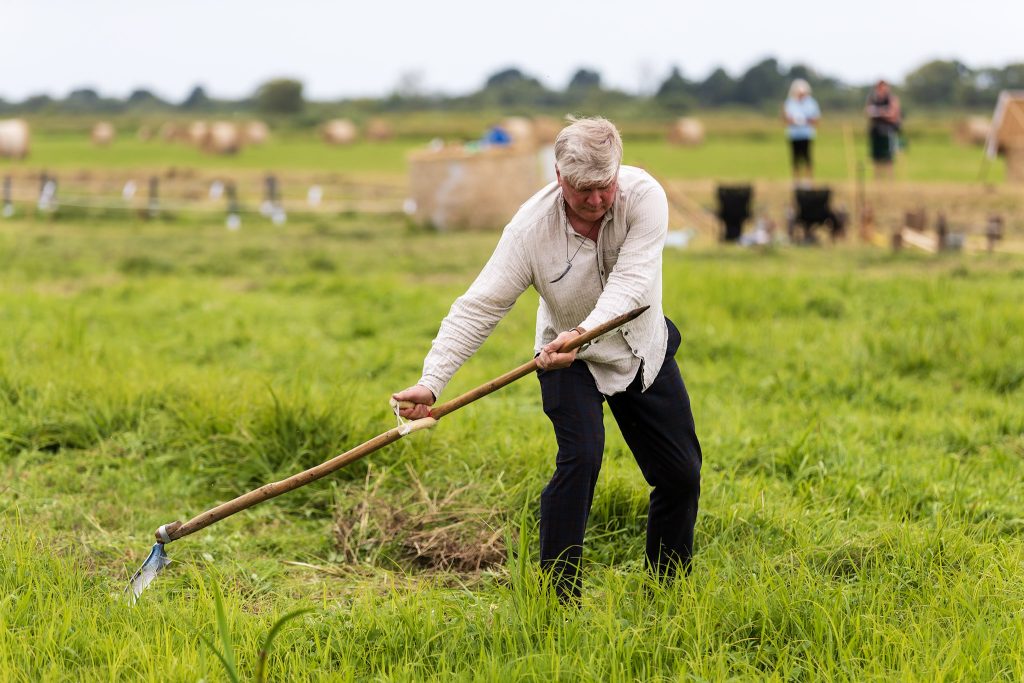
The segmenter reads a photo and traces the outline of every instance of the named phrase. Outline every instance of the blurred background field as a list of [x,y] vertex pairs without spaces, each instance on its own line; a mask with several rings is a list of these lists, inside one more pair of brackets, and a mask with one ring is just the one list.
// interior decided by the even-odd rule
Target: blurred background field
[[[20,213],[33,212],[45,176],[59,183],[60,211],[82,216],[118,218],[131,209],[145,210],[149,179],[157,179],[163,213],[183,219],[195,211],[207,218],[228,212],[223,194],[211,195],[211,184],[229,182],[236,185],[240,211],[256,212],[266,195],[266,178],[273,175],[281,204],[288,210],[324,214],[356,211],[393,214],[405,212],[411,192],[409,158],[435,139],[458,145],[475,140],[498,116],[490,114],[462,114],[428,132],[438,121],[433,116],[398,118],[388,121],[395,135],[386,141],[357,140],[345,145],[325,145],[317,129],[273,128],[267,141],[228,156],[207,154],[192,144],[140,139],[129,129],[103,148],[89,141],[89,119],[48,121],[38,124],[30,159],[0,161],[0,173],[9,178],[12,198]],[[1003,161],[987,159],[981,148],[956,142],[951,133],[958,115],[937,113],[911,131],[908,151],[897,160],[894,179],[883,183],[873,180],[867,159],[865,134],[857,116],[844,115],[823,125],[815,148],[816,176],[819,185],[830,187],[836,204],[855,214],[859,198],[871,207],[882,235],[899,229],[908,212],[921,212],[931,226],[939,214],[945,215],[954,231],[980,236],[990,215],[997,214],[1004,220],[1007,246],[1017,242],[1024,231],[1020,185],[1006,182]],[[705,240],[714,241],[718,233],[716,189],[719,184],[750,184],[754,190],[752,216],[783,225],[792,203],[788,150],[774,118],[747,113],[708,112],[703,117],[706,135],[700,145],[680,147],[666,141],[669,120],[621,122],[626,142],[626,162],[649,169],[670,191],[674,210],[671,228],[697,230]],[[318,193],[316,207],[307,200],[312,187]],[[123,189],[131,183],[134,197],[126,201]]]
[[[34,127],[31,157],[22,161],[0,160],[0,170],[20,174],[46,169],[83,169],[160,170],[169,167],[221,170],[330,171],[354,174],[386,174],[403,180],[406,173],[406,154],[436,137],[457,142],[474,140],[507,115],[497,111],[458,115],[404,115],[385,118],[394,134],[393,139],[380,141],[361,140],[338,148],[323,144],[316,128],[273,128],[267,143],[249,147],[232,157],[210,155],[193,146],[154,139],[143,141],[136,136],[140,125],[157,131],[163,118],[146,124],[130,118],[123,125],[112,119],[120,133],[110,145],[97,149],[88,136],[96,117],[41,119]],[[618,120],[626,142],[627,162],[644,165],[662,177],[686,179],[717,179],[733,181],[780,180],[789,178],[789,153],[779,120],[775,116],[727,111],[696,112],[705,129],[704,143],[685,149],[666,143],[671,117],[652,120]],[[947,112],[929,115],[924,121],[917,120],[908,132],[910,148],[899,169],[899,180],[1002,183],[1005,171],[1001,162],[986,163],[981,147],[957,143],[953,134],[964,113]],[[817,175],[823,182],[850,180],[852,166],[867,160],[867,141],[862,117],[856,113],[832,115],[822,125],[816,148]]]

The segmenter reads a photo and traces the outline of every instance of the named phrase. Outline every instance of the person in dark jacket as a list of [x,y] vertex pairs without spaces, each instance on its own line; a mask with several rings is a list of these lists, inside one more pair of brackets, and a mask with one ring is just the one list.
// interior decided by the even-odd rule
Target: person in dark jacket
[[870,154],[874,165],[876,178],[892,176],[893,159],[898,146],[898,140],[901,124],[901,109],[898,97],[892,93],[889,84],[883,80],[879,80],[868,97],[865,109],[865,113],[869,120],[869,136]]

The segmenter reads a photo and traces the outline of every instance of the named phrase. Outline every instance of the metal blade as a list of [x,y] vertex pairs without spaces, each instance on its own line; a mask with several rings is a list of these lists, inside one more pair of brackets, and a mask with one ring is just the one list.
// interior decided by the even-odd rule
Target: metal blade
[[152,548],[148,557],[141,567],[132,577],[126,590],[132,594],[132,604],[136,602],[143,591],[171,561],[164,551],[164,544],[157,542]]

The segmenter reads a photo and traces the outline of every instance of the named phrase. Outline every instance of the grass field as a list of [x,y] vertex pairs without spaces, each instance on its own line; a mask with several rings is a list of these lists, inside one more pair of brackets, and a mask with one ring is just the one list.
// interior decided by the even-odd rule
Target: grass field
[[[431,136],[417,129],[406,137],[382,143],[362,142],[346,147],[330,147],[321,142],[313,131],[285,131],[275,135],[267,145],[248,147],[234,157],[207,156],[191,146],[158,141],[142,142],[130,133],[123,134],[108,148],[95,148],[85,132],[40,132],[33,137],[33,153],[25,162],[0,161],[0,173],[5,169],[48,169],[52,171],[79,169],[159,169],[170,167],[236,171],[256,170],[282,173],[295,171],[353,173],[364,176],[405,178],[407,152],[425,145]],[[780,125],[769,118],[710,113],[703,115],[709,130],[706,144],[692,149],[667,145],[655,126],[636,127],[625,121],[626,162],[641,165],[668,179],[777,180],[790,178],[789,151]],[[910,181],[979,182],[979,178],[998,183],[1005,177],[1002,160],[985,166],[980,148],[952,144],[950,133],[954,119],[937,121],[927,120],[907,128],[911,146],[897,165],[897,178]],[[867,144],[861,120],[855,117],[847,117],[824,124],[814,150],[819,180],[833,182],[852,179],[858,161],[867,164]],[[484,131],[488,120],[480,119],[479,134]],[[472,139],[465,134],[448,139]],[[473,130],[466,122],[460,126]]]
[[[432,234],[391,218],[350,215],[291,221],[284,230],[252,221],[233,234],[217,222],[0,221],[0,510],[0,680],[230,680],[217,653],[231,649],[241,680],[255,677],[261,642],[278,618],[302,607],[312,610],[288,622],[271,648],[266,667],[273,680],[1020,680],[1024,675],[1024,412],[1023,259],[1009,255],[927,258],[854,248],[668,251],[665,258],[665,308],[684,334],[679,355],[706,455],[694,574],[666,588],[647,583],[641,564],[647,488],[613,424],[588,532],[586,596],[580,609],[561,609],[536,587],[536,501],[553,465],[553,443],[532,376],[318,483],[245,512],[167,547],[174,561],[133,608],[120,592],[148,551],[156,525],[194,515],[234,495],[320,462],[393,426],[386,398],[418,377],[422,356],[451,301],[467,287],[496,241],[496,234]],[[446,391],[449,398],[529,359],[536,298],[529,292]]]
[[[76,119],[42,122],[33,140],[33,154],[25,161],[0,160],[0,174],[12,175],[12,191],[18,215],[32,214],[40,189],[40,176],[45,172],[59,181],[58,199],[65,213],[88,219],[122,219],[126,213],[145,213],[151,178],[158,178],[160,207],[166,216],[193,221],[223,217],[228,202],[209,193],[213,181],[229,181],[236,186],[243,215],[256,211],[265,192],[265,176],[273,173],[288,212],[313,211],[328,216],[336,213],[369,212],[401,213],[411,192],[407,156],[437,133],[450,141],[465,140],[497,118],[478,114],[445,117],[414,116],[396,121],[401,136],[388,142],[363,142],[336,148],[322,144],[313,129],[278,129],[266,145],[247,147],[235,156],[212,156],[186,144],[139,140],[129,125],[109,148],[96,148],[88,141],[88,121]],[[910,150],[899,157],[892,180],[875,181],[867,158],[861,118],[850,114],[827,118],[815,145],[816,181],[833,189],[833,205],[859,222],[860,191],[873,216],[876,230],[884,236],[900,228],[908,212],[923,212],[930,231],[942,214],[950,231],[980,240],[991,215],[1002,217],[1009,243],[1024,234],[1021,185],[1006,182],[1002,160],[986,163],[979,148],[954,144],[950,133],[957,118],[954,114],[918,116],[908,128]],[[663,136],[664,122],[623,120],[627,163],[642,165],[673,191],[672,229],[697,229],[707,240],[717,233],[715,189],[719,183],[750,183],[755,187],[752,209],[755,218],[765,218],[784,228],[793,204],[787,145],[778,121],[759,115],[730,112],[704,112],[709,137],[703,145],[691,148],[668,145]],[[306,197],[313,185],[319,187],[324,201],[311,210]],[[129,180],[137,186],[134,199],[124,200],[121,193]]]

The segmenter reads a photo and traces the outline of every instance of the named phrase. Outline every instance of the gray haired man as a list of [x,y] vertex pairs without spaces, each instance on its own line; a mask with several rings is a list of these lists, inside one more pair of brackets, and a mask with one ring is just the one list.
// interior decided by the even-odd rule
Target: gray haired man
[[[662,252],[667,232],[668,210],[664,189],[642,169],[621,165],[622,141],[614,125],[602,118],[582,118],[562,130],[555,143],[556,181],[541,190],[523,205],[505,229],[495,251],[467,292],[456,300],[439,328],[417,384],[394,395],[395,399],[417,404],[402,411],[403,417],[423,418],[458,368],[479,348],[524,290],[532,285],[540,295],[535,346],[544,412],[552,422],[558,447],[554,474],[541,495],[540,541],[542,566],[550,573],[561,599],[579,598],[584,534],[604,451],[603,403],[607,402],[624,438],[651,488],[646,553],[649,568],[663,579],[689,567],[698,505],[702,457],[687,392],[674,357],[681,335],[662,312]],[[558,352],[565,341],[620,314],[646,304],[651,310],[580,351]]]

